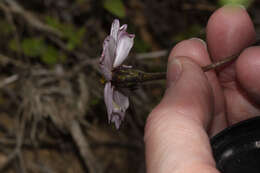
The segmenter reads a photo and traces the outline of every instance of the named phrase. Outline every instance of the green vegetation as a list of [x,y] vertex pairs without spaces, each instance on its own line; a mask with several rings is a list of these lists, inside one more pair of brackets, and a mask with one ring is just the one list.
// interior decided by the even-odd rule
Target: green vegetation
[[[27,56],[33,58],[40,58],[41,61],[49,65],[53,65],[58,63],[63,62],[66,60],[66,56],[64,54],[60,54],[57,48],[49,44],[45,43],[44,39],[41,37],[33,37],[31,38],[25,38],[25,39],[21,41],[21,50],[25,56]],[[14,38],[9,42],[9,48],[13,51],[18,52],[19,50],[19,46]]]
[[52,27],[59,30],[63,35],[64,38],[67,39],[67,49],[71,51],[78,47],[78,46],[82,44],[82,39],[85,33],[85,27],[81,27],[77,28],[72,24],[65,23],[65,24],[60,22],[60,21],[53,17],[49,16],[48,16],[44,19],[46,19],[46,23]]
[[247,8],[252,4],[254,0],[219,0],[219,4],[222,6],[229,4],[232,4],[241,5]]
[[123,2],[120,0],[104,0],[104,5],[103,3],[104,8],[114,15],[120,18],[124,18],[126,15],[125,8]]
[[142,53],[140,52],[145,52],[150,51],[151,47],[151,45],[143,40],[136,36],[135,38],[134,45],[134,50],[137,52]]
[[14,31],[14,27],[8,23],[8,22],[4,20],[0,20],[0,26],[1,30],[0,35],[3,35],[1,34],[6,35],[7,35],[13,32]]
[[198,25],[199,24],[195,24],[191,26],[186,30],[185,31],[178,33],[180,34],[175,35],[174,40],[177,42],[184,40],[189,38],[196,37],[200,36],[203,30],[202,26]]

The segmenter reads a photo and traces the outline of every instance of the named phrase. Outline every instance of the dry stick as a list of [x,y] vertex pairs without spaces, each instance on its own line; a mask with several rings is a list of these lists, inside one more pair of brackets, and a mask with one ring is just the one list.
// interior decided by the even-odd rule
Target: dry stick
[[156,51],[145,53],[140,53],[136,55],[136,59],[140,60],[147,59],[152,59],[165,56],[170,52],[167,50],[158,50],[160,51]]
[[6,86],[7,85],[8,85],[18,80],[19,79],[19,75],[17,74],[15,74],[11,76],[4,79],[0,81],[0,89]]
[[28,64],[24,63],[23,61],[17,60],[15,59],[2,54],[0,54],[0,66],[1,64],[5,65],[9,63],[13,64],[13,65],[18,67],[21,68],[25,69],[28,68]]
[[3,4],[0,4],[0,8],[2,8],[5,14],[6,18],[8,22],[13,28],[13,32],[15,41],[18,46],[17,45],[18,51],[18,55],[20,59],[21,55],[20,57],[21,53],[21,48],[19,35],[17,31],[17,28],[15,24],[13,19],[13,15],[8,7]]
[[26,173],[26,170],[23,163],[23,159],[21,153],[21,148],[23,141],[24,133],[25,123],[25,119],[22,119],[22,120],[21,124],[18,124],[19,131],[16,133],[18,133],[16,137],[16,146],[14,150],[10,155],[9,153],[7,160],[1,165],[0,166],[0,172],[4,171],[14,160],[14,159],[18,158],[20,162],[21,170],[22,173]]
[[7,5],[8,3],[9,9],[10,11],[19,15],[23,17],[28,23],[30,25],[39,30],[43,30],[47,32],[55,35],[59,37],[62,37],[62,33],[56,29],[45,24],[39,20],[31,13],[27,11],[18,3],[14,0],[6,0],[4,1]]
[[80,154],[83,159],[86,163],[90,173],[103,173],[103,169],[99,163],[97,162],[95,157],[90,149],[90,145],[87,140],[86,140],[84,135],[77,120],[73,120],[72,124],[71,122],[70,132],[72,137],[76,144],[79,149]]
[[4,171],[9,165],[9,163],[10,165],[12,161],[16,158],[19,151],[18,150],[14,150],[11,154],[8,155],[7,160],[2,163],[2,165],[0,165],[0,172]]
[[28,166],[32,172],[36,172],[37,169],[37,172],[46,173],[55,173],[55,171],[51,168],[47,166],[46,166],[42,163],[34,161],[35,162],[31,162]]
[[[16,140],[17,141],[16,144],[16,149],[14,150],[17,150],[17,157],[19,162],[20,170],[22,173],[26,173],[27,172],[26,169],[24,162],[24,161],[21,150],[23,142],[26,123],[26,117],[24,116],[22,116],[20,122],[18,118],[17,124],[18,122],[17,126],[18,125]],[[18,113],[21,111],[19,108]]]

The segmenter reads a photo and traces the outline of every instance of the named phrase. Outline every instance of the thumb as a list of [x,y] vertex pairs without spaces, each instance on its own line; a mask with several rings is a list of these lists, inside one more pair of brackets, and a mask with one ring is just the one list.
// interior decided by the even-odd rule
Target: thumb
[[199,65],[197,65],[194,61],[189,58],[185,57],[170,57],[168,65],[167,76],[167,89],[165,93],[164,97],[159,106],[159,109],[163,109],[167,110],[169,108],[171,111],[178,112],[190,119],[194,120],[201,124],[205,129],[209,123],[211,119],[211,114],[213,109],[212,106],[214,105],[213,102],[212,90],[210,84],[209,84],[206,76]]
[[188,173],[194,172],[213,173],[219,172],[215,168],[215,163],[212,156],[208,136],[205,129],[206,129],[210,121],[213,110],[213,96],[211,88],[206,77],[200,67],[190,59],[186,57],[171,57],[168,64],[167,77],[167,89],[161,102],[152,112],[149,116],[146,124],[145,133],[146,154],[147,172],[151,173],[177,172]]

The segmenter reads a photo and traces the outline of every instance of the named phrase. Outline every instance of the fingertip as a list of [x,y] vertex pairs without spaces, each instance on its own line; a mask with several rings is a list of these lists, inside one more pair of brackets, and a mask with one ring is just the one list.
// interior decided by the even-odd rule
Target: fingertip
[[201,39],[197,38],[192,38],[188,40],[184,40],[177,44],[172,50],[169,57],[168,62],[169,62],[176,57],[181,57],[181,56],[190,58],[200,65],[202,66],[207,65],[211,63],[207,50],[207,46],[206,42]]
[[246,49],[242,52],[238,59],[236,63],[236,68],[237,78],[240,83],[245,90],[246,90],[250,97],[254,99],[254,101],[258,102],[259,104],[260,98],[260,82],[259,78],[260,70],[260,46],[255,46]]
[[255,34],[254,26],[246,10],[240,6],[234,5],[229,5],[221,8],[214,12],[210,18],[208,22],[206,30],[207,34],[207,41],[209,50],[212,57],[215,61],[228,56],[238,53],[244,48],[252,44],[255,40],[256,32]]

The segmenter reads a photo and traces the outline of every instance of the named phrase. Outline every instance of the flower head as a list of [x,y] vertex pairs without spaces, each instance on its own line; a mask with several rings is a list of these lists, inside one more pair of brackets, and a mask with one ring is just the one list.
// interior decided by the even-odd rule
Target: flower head
[[109,122],[114,122],[118,129],[125,115],[125,112],[129,106],[129,98],[119,91],[111,84],[112,76],[112,72],[114,68],[121,66],[123,62],[127,57],[133,45],[134,34],[129,34],[126,32],[127,24],[120,26],[119,20],[115,19],[112,24],[111,29],[110,35],[105,38],[103,45],[103,51],[99,63],[101,71],[107,82],[104,89],[104,98],[107,109],[108,117]]
[[112,79],[112,72],[113,68],[120,66],[127,57],[133,45],[134,34],[129,34],[126,32],[127,26],[126,24],[121,26],[120,28],[120,25],[119,20],[115,19],[112,24],[111,29],[110,35],[105,38],[103,45],[103,50],[102,54],[100,58],[100,67],[102,72],[104,76],[108,81]]

